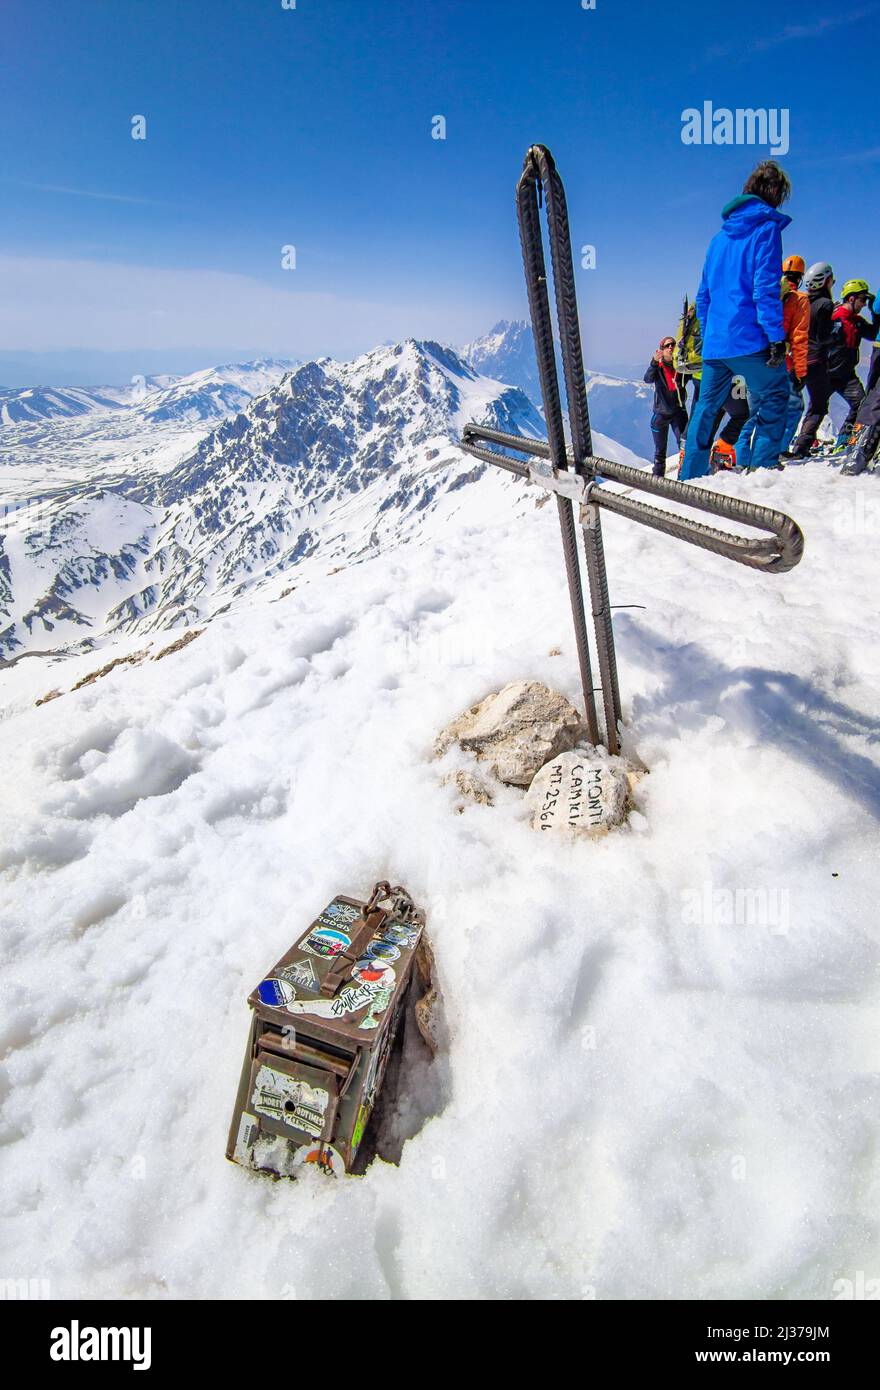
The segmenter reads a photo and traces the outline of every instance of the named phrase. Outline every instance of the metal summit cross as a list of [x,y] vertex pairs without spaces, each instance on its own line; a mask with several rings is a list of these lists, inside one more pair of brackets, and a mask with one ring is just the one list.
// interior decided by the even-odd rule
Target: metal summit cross
[[[465,426],[460,447],[472,455],[531,481],[556,494],[589,739],[595,745],[600,741],[576,537],[574,503],[578,505],[585,550],[608,751],[619,751],[620,698],[601,527],[600,512],[603,508],[766,573],[783,573],[799,563],[805,541],[798,525],[782,512],[671,479],[653,477],[642,470],[593,456],[566,202],[562,182],[549,151],[540,145],[529,148],[517,187],[517,211],[531,319],[548,433],[548,442],[530,440],[473,424]],[[744,525],[770,536],[748,536],[722,531],[676,512],[647,504],[600,486],[601,477]],[[542,190],[546,206],[561,355],[564,371],[571,444],[566,444],[556,363],[540,216]],[[528,463],[497,452],[490,444],[528,457]]]

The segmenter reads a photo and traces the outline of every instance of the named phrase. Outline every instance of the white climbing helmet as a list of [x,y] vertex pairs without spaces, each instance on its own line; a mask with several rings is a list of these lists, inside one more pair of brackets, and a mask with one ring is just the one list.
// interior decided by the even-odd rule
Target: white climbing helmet
[[828,262],[818,262],[813,264],[807,269],[803,282],[803,287],[807,292],[822,288],[829,276],[834,279],[833,267]]

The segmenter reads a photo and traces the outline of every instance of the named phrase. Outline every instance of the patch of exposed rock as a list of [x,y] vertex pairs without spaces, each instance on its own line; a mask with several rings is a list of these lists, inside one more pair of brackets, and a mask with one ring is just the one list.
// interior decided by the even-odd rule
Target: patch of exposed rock
[[537,681],[521,681],[508,684],[459,716],[439,735],[435,747],[440,756],[455,743],[488,765],[488,770],[505,783],[528,788],[536,774],[547,762],[572,749],[585,736],[586,730],[580,715],[566,697]]

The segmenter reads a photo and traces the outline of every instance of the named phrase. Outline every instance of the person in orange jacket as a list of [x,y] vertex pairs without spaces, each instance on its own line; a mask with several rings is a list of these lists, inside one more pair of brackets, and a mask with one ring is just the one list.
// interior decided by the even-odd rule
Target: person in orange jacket
[[[803,393],[807,375],[810,316],[810,301],[808,295],[800,291],[799,287],[806,268],[804,259],[799,256],[788,256],[783,262],[783,273],[780,292],[783,303],[783,326],[787,347],[786,360],[789,382],[789,393],[785,426],[780,453],[785,453],[796,433],[804,408]],[[741,467],[750,467],[751,442],[754,426],[750,419],[744,427],[738,453],[738,462]]]
[[784,259],[782,286],[784,331],[789,348],[786,360],[789,376],[789,406],[781,452],[785,452],[794,436],[804,408],[803,395],[807,374],[810,319],[810,301],[808,295],[800,291],[799,287],[805,272],[805,263],[802,257],[792,256]]

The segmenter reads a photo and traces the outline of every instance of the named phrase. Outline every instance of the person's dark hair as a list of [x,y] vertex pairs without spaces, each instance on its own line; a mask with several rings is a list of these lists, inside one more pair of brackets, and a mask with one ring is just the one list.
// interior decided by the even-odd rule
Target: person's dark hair
[[774,160],[766,160],[758,164],[752,172],[743,187],[743,193],[757,196],[774,208],[778,208],[791,195],[791,183],[783,169]]

